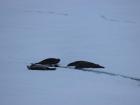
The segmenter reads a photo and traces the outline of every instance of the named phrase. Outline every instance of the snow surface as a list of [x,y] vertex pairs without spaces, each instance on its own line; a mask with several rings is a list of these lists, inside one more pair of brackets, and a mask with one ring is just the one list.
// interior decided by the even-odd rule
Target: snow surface
[[140,0],[1,0],[0,3],[0,62],[1,69],[0,78],[0,105],[140,105],[140,82],[126,78],[125,78],[92,72],[87,72],[73,69],[59,68],[55,71],[31,71],[27,70],[26,65],[32,63],[42,60],[49,57],[54,57],[61,58],[61,65],[65,65],[76,60],[86,60],[100,64],[106,67],[103,71],[113,73],[140,78],[140,72],[139,68],[140,62],[140,28],[140,12],[139,14],[140,6]]

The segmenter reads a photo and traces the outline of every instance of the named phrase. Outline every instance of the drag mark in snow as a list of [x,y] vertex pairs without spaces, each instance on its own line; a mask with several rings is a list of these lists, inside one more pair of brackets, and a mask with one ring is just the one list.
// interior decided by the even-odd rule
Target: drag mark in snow
[[135,24],[136,22],[135,21],[127,20],[122,20],[111,18],[108,17],[104,15],[100,15],[101,18],[107,21],[116,22],[128,23]]
[[31,13],[35,13],[44,14],[57,15],[68,16],[68,13],[60,12],[51,11],[41,10],[26,10],[23,12]]
[[120,77],[129,79],[139,81],[140,83],[140,78],[132,77],[120,74],[117,74],[109,72],[104,71],[92,70],[79,69],[79,70],[91,72],[102,74],[104,74],[112,76],[119,76]]
[[[132,80],[139,81],[140,83],[140,78],[133,77],[120,74],[113,73],[105,71],[96,70],[90,69],[76,69],[74,70],[79,70],[89,72],[100,74],[103,74],[111,76],[118,76],[124,78],[131,79]],[[66,66],[67,67],[63,66],[59,66],[59,68],[64,68],[73,69],[75,68],[71,68]]]

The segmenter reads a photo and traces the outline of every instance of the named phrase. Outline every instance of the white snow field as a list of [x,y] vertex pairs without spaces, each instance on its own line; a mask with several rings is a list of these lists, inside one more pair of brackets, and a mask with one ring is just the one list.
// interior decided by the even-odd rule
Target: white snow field
[[63,68],[59,68],[55,71],[32,71],[27,69],[26,66],[31,63],[37,62],[49,57],[56,57],[61,59],[61,65],[66,65],[71,62],[77,60],[85,60],[97,63],[106,67],[105,69],[92,69],[94,70],[118,74],[133,77],[140,78],[140,35],[140,0],[0,0],[0,105],[140,105],[140,81],[130,79],[119,76],[115,76],[104,73],[90,72]]

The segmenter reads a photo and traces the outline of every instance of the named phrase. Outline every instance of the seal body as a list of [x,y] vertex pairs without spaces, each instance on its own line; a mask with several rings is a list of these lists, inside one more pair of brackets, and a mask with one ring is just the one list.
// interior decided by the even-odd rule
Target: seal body
[[46,59],[41,61],[35,64],[49,65],[47,66],[56,67],[57,67],[59,62],[60,62],[60,59],[58,58],[48,58]]
[[77,69],[88,68],[104,68],[104,67],[98,64],[92,63],[93,62],[83,61],[76,61],[71,63],[70,63],[66,66],[74,66],[76,70]]
[[30,64],[32,65],[27,65],[27,68],[30,70],[56,70],[56,68],[52,67],[48,67],[47,65],[37,64]]

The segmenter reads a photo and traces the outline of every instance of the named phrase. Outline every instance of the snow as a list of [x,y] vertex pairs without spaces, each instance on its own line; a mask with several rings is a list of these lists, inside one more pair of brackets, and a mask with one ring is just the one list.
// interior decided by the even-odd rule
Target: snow
[[101,64],[106,67],[103,71],[113,73],[140,78],[139,62],[140,56],[139,57],[140,50],[139,46],[140,42],[139,30],[140,24],[139,6],[140,2],[136,0],[73,0],[5,0],[0,2],[0,47],[1,51],[0,58],[1,73],[0,74],[0,105],[73,105],[94,105],[92,104],[101,105],[140,105],[140,82],[126,78],[115,76],[107,75],[103,73],[101,74],[94,72],[89,72],[71,69],[59,68],[55,71],[29,71],[26,67],[26,65],[42,60],[49,57],[61,58],[61,65],[66,65],[71,62],[77,60],[85,60]]

